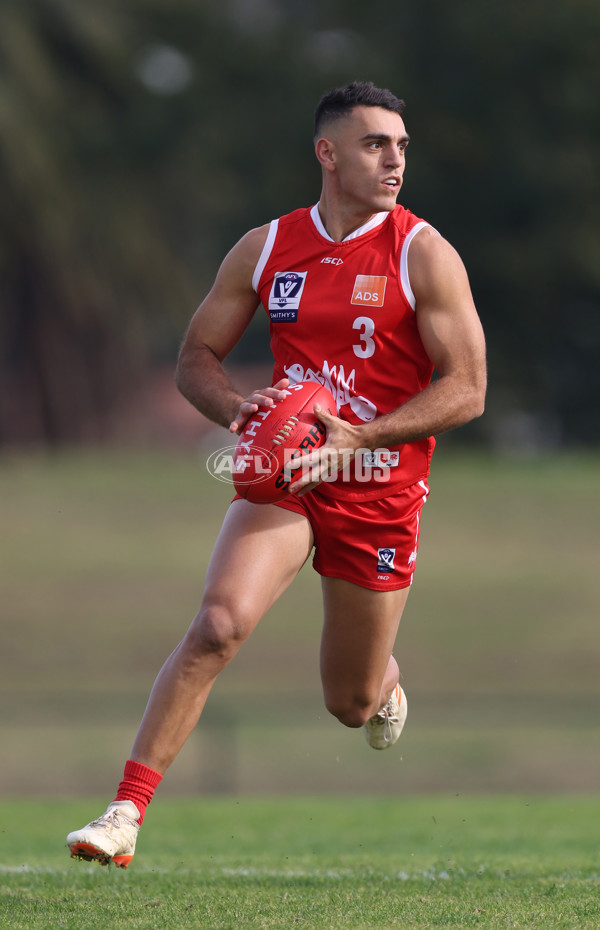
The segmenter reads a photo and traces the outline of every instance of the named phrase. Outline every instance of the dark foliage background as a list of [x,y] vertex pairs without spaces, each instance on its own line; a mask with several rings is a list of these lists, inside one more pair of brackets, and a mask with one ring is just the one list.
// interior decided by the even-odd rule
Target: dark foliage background
[[[110,437],[113,413],[157,365],[172,365],[188,319],[208,288],[223,255],[246,230],[318,197],[319,173],[311,150],[312,113],[323,91],[357,77],[388,86],[407,101],[406,121],[412,139],[402,202],[436,226],[459,249],[467,265],[488,338],[491,382],[487,417],[458,439],[545,449],[561,444],[591,444],[600,441],[600,283],[598,43],[600,8],[594,0],[508,0],[483,4],[473,0],[403,0],[394,4],[380,0],[220,0],[131,0],[5,0],[0,9],[0,444],[37,440],[52,444]],[[267,358],[264,324],[258,319],[234,354],[233,362],[256,362]]]

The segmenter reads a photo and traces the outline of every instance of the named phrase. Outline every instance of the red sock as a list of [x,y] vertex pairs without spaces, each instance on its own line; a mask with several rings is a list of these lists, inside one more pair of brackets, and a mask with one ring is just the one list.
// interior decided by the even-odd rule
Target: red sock
[[137,822],[141,825],[144,819],[146,809],[152,799],[155,790],[161,781],[163,776],[154,770],[134,760],[128,760],[125,765],[123,779],[120,783],[115,801],[128,800],[132,801],[141,813]]

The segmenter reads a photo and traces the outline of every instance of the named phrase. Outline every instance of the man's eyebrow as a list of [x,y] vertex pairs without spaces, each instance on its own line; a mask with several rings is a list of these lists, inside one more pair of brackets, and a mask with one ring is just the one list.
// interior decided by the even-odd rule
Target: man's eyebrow
[[[393,142],[396,140],[392,136],[382,133],[368,133],[361,137],[361,141],[371,141]],[[398,140],[399,143],[407,143],[410,141],[410,137],[407,133]]]

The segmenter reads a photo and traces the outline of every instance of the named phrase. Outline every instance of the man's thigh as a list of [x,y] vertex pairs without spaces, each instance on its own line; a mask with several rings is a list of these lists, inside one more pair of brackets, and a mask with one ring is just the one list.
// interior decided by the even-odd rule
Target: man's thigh
[[280,503],[281,507],[305,513],[311,524],[315,539],[314,569],[324,577],[341,579],[377,591],[389,591],[403,588],[412,582],[418,550],[421,512],[429,493],[428,482],[424,479],[389,497],[363,501],[354,501],[324,495],[318,488],[300,498],[291,497]]
[[403,610],[410,590],[410,586],[390,591],[376,591],[359,586],[342,579],[324,577],[322,581],[324,605],[324,617],[321,648],[321,675],[325,694],[348,695],[352,692],[379,692],[393,648]]
[[253,504],[243,499],[236,499],[229,507],[211,557],[206,576],[204,602],[226,606],[248,616],[251,622],[257,622],[293,580],[311,552],[313,541],[312,531],[306,517],[272,505]]

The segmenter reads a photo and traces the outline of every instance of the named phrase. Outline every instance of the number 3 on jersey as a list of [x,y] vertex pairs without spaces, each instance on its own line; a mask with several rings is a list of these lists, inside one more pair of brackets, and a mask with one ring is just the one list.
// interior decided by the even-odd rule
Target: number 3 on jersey
[[372,337],[376,328],[374,322],[371,318],[364,316],[360,316],[354,320],[352,328],[360,331],[359,339],[361,344],[354,344],[352,347],[354,352],[357,357],[366,359],[372,356],[375,351],[375,343]]

